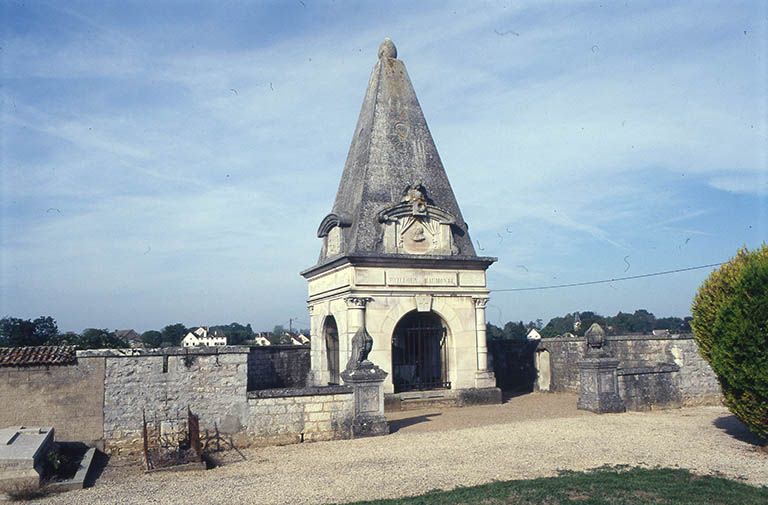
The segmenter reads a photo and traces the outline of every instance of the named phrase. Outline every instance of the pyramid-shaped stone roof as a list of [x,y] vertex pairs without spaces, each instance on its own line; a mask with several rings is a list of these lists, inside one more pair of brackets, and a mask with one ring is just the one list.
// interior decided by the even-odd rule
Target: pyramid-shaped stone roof
[[311,274],[319,266],[340,258],[358,257],[395,259],[394,256],[413,261],[423,260],[433,262],[439,258],[433,255],[421,256],[388,253],[384,248],[382,213],[405,200],[409,188],[419,186],[430,208],[452,222],[453,250],[445,259],[484,264],[485,268],[496,258],[479,258],[476,254],[465,223],[428,126],[403,62],[397,58],[397,51],[392,41],[386,38],[379,48],[379,57],[373,69],[331,213],[323,220],[318,231],[318,237],[325,237],[334,226],[339,226],[341,232],[340,249],[330,257],[323,250],[318,264],[302,274]]

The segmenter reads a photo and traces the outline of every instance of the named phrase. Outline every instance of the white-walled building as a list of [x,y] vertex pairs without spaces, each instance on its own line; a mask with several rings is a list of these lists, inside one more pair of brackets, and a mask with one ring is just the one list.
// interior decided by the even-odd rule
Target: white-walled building
[[536,328],[531,328],[526,337],[529,340],[539,340],[542,338],[540,333],[538,332]]
[[209,331],[208,327],[200,327],[195,330],[188,332],[182,341],[182,346],[185,347],[212,346],[226,346],[227,344],[226,336],[219,330]]

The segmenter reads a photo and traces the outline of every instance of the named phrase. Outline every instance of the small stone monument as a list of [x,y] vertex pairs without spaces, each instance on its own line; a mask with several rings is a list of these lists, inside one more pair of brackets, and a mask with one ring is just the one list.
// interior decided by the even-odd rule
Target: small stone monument
[[626,408],[618,393],[618,376],[617,372],[619,360],[610,356],[605,347],[605,332],[597,323],[593,323],[591,327],[585,332],[588,347],[585,358],[578,362],[580,383],[579,399],[577,405],[578,409],[591,411],[597,413],[611,413],[624,412]]
[[355,408],[355,415],[352,426],[352,433],[355,438],[361,437],[385,435],[389,433],[389,427],[383,413],[384,408],[383,382],[388,374],[367,359],[372,348],[373,340],[363,325],[358,330],[353,337],[351,343],[352,351],[350,359],[344,371],[340,374],[345,384],[350,385],[353,389]]
[[54,447],[54,429],[50,427],[35,427],[15,426],[0,429],[0,492],[15,487],[22,486],[39,487],[42,479],[47,455]]

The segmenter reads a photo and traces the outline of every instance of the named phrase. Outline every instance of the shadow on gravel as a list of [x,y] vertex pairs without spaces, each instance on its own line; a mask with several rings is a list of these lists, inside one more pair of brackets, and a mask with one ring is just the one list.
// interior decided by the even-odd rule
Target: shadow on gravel
[[397,420],[393,420],[389,421],[390,433],[394,433],[401,429],[412,425],[431,421],[430,418],[440,416],[442,413],[432,413]]
[[768,441],[762,439],[753,433],[749,431],[747,427],[733,415],[726,415],[718,418],[713,421],[713,425],[726,433],[736,439],[743,442],[760,447],[765,447]]
[[531,391],[512,391],[502,390],[502,404],[506,404],[511,400],[515,398],[531,394]]
[[92,462],[91,467],[86,476],[84,483],[84,488],[93,487],[104,471],[108,464],[110,456],[103,452],[97,449]]

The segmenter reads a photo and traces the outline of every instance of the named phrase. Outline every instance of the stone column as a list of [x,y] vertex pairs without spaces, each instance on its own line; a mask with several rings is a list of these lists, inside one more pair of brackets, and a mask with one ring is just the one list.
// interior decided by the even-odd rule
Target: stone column
[[340,364],[342,367],[350,357],[351,347],[351,342],[353,337],[358,330],[365,327],[365,309],[368,302],[372,301],[372,298],[360,297],[346,297],[344,300],[347,306],[347,329],[345,343],[345,355]]
[[476,343],[477,365],[475,384],[475,388],[495,388],[496,384],[494,373],[488,369],[488,358],[485,309],[488,302],[488,297],[473,297],[473,301],[475,306],[476,334]]

